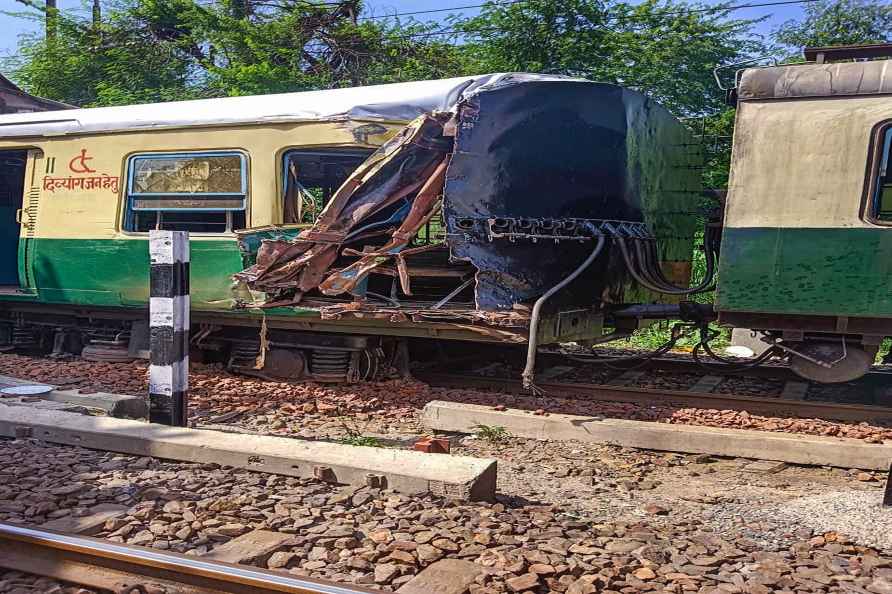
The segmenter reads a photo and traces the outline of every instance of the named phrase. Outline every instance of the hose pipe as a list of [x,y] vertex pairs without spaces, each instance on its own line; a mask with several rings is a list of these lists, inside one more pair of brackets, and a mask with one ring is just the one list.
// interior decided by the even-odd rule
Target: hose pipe
[[530,320],[528,345],[526,365],[522,374],[523,387],[532,391],[537,394],[543,393],[534,384],[535,367],[538,344],[538,329],[542,307],[554,295],[575,279],[591,265],[601,252],[606,242],[604,235],[598,234],[594,249],[584,262],[560,282],[538,298],[532,309]]

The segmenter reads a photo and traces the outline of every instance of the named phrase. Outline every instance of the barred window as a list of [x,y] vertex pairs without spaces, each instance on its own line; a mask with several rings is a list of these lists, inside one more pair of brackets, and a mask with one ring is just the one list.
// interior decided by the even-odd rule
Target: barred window
[[208,233],[225,233],[245,226],[245,214],[247,198],[247,160],[245,154],[229,151],[215,152],[134,155],[129,159],[124,229],[129,231],[146,232],[151,229],[179,230]]

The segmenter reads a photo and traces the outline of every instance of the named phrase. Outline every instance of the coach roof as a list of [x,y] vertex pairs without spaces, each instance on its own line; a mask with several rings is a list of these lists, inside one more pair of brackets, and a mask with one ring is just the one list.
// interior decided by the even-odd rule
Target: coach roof
[[500,75],[479,76],[282,94],[220,98],[188,101],[4,115],[0,117],[0,139],[5,138],[86,134],[200,126],[211,126],[303,121],[346,120],[407,122],[424,113],[452,106],[465,92],[499,79]]
[[748,69],[742,75],[737,94],[740,101],[772,99],[786,99],[888,94],[892,94],[892,60],[875,60],[873,61],[845,62],[824,64],[810,63]]

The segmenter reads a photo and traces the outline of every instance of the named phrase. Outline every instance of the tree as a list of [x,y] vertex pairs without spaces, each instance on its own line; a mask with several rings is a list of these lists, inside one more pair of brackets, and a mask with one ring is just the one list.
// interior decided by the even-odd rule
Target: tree
[[485,5],[480,15],[459,24],[468,37],[465,47],[472,69],[478,71],[525,71],[558,73],[618,84],[648,93],[679,115],[699,115],[721,109],[724,93],[716,85],[711,72],[716,66],[736,62],[761,52],[762,45],[751,31],[757,21],[731,19],[727,5],[699,8],[671,0],[649,0],[636,4],[613,0],[529,0],[521,3]]
[[[18,56],[5,63],[14,78],[32,93],[83,106],[108,105],[206,97],[293,91],[452,76],[462,72],[461,56],[453,46],[425,35],[434,25],[360,21],[357,16],[363,9],[359,0],[314,3],[306,0],[222,0],[210,3],[197,0],[121,0],[106,3],[106,11],[94,0],[94,17],[89,21],[68,15],[58,15],[57,36],[32,36],[20,44]],[[18,0],[33,5],[36,0]]]
[[56,34],[47,36],[33,35],[21,41],[16,55],[4,62],[4,66],[23,87],[32,93],[76,105],[91,106],[171,100],[201,95],[188,89],[191,73],[189,64],[175,45],[158,39],[145,29],[136,25],[130,16],[114,9],[101,23],[62,14],[56,15]]
[[794,49],[798,53],[803,47],[817,47],[871,43],[883,43],[892,41],[892,5],[865,0],[822,0],[805,6],[805,17],[801,20],[789,20],[775,30],[774,37],[776,41],[787,48]]

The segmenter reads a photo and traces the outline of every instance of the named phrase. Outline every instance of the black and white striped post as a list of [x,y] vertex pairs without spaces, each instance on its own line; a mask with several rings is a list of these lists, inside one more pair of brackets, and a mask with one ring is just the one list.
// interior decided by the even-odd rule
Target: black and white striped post
[[176,426],[187,426],[190,310],[189,281],[189,232],[152,230],[149,234],[150,269],[150,341],[149,396],[148,408],[150,422]]

